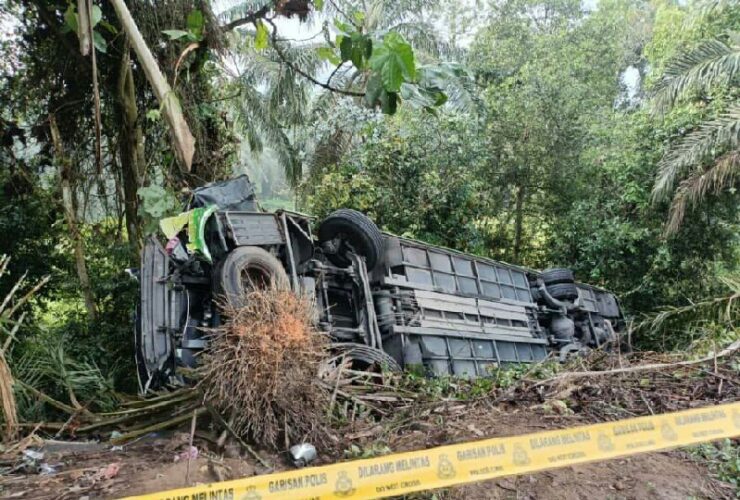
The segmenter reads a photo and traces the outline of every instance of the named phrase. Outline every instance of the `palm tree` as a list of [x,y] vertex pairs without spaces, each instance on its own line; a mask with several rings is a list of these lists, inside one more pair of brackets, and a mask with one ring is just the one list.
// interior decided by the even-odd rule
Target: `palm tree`
[[300,180],[302,173],[301,163],[298,152],[294,145],[293,137],[297,129],[305,124],[313,90],[311,83],[302,78],[290,67],[285,65],[281,58],[287,58],[295,65],[312,74],[317,73],[323,62],[316,55],[315,51],[308,47],[285,47],[279,57],[273,49],[257,51],[245,46],[248,37],[242,42],[242,49],[235,54],[240,72],[228,83],[237,93],[235,112],[236,119],[252,151],[260,154],[266,146],[274,150],[289,182],[294,185]]
[[[295,67],[310,75],[318,73],[324,64],[315,51],[315,44],[293,44],[286,40],[274,40],[268,47],[258,49],[255,45],[256,31],[252,23],[238,24],[239,20],[263,9],[273,9],[275,2],[271,0],[241,0],[217,16],[225,26],[235,26],[227,35],[227,48],[221,59],[225,86],[231,89],[234,97],[233,115],[252,152],[261,153],[266,147],[273,150],[291,185],[297,183],[302,174],[300,155],[294,145],[293,136],[296,130],[305,123],[313,90],[312,84],[297,73]],[[274,47],[279,43],[279,53]]]
[[[351,135],[344,128],[319,135],[311,124],[332,114],[336,106],[347,102],[347,95],[361,96],[367,82],[367,74],[349,65],[341,65],[332,71],[325,86],[327,63],[319,57],[316,49],[326,46],[322,39],[331,37],[326,22],[321,36],[314,41],[298,43],[282,39],[273,32],[269,48],[257,52],[251,44],[256,32],[248,26],[240,28],[240,37],[231,54],[238,59],[239,74],[233,83],[239,88],[239,120],[252,150],[258,152],[267,144],[274,149],[291,185],[296,186],[302,178],[304,163],[309,169],[324,162],[326,152],[333,158],[339,158],[351,143]],[[424,14],[440,4],[439,0],[375,0],[368,2],[353,0],[327,0],[324,4],[324,12],[319,15],[327,21],[335,17],[365,33],[399,32],[414,48],[417,62],[432,62],[451,55],[451,47],[436,36],[437,31]],[[472,80],[452,66],[441,65],[438,74],[444,73],[446,79],[439,78],[440,85],[448,96],[447,106],[456,111],[468,111],[476,107]],[[231,23],[273,3],[267,0],[242,0],[219,15],[223,23]],[[320,87],[328,88],[331,81],[331,91],[322,92]],[[310,127],[311,134],[306,133],[306,126]]]
[[[717,194],[732,186],[740,169],[740,102],[736,98],[721,115],[708,119],[669,148],[659,163],[657,176],[652,193],[654,202],[664,201],[672,197],[666,233],[673,234],[679,229],[688,207],[700,204],[710,192]],[[696,92],[705,91],[718,86],[735,86],[740,69],[740,42],[734,33],[727,42],[717,38],[704,41],[693,50],[683,53],[668,64],[661,79],[657,83],[653,99],[654,110],[663,114],[678,101]]]

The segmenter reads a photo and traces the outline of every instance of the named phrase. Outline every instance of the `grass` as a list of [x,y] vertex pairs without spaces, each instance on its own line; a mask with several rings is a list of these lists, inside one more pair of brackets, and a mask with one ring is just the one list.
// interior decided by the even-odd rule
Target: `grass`
[[730,439],[725,439],[719,442],[701,444],[690,448],[689,452],[694,459],[707,465],[714,476],[718,479],[734,486],[736,498],[740,498],[740,443],[734,441]]
[[523,378],[531,380],[542,380],[552,377],[562,369],[561,364],[554,361],[547,361],[536,364],[512,364],[491,370],[491,377],[468,378],[452,376],[440,377],[426,377],[423,373],[405,372],[400,383],[403,388],[433,400],[442,399],[455,399],[463,401],[476,399],[488,395],[497,390],[507,390]]

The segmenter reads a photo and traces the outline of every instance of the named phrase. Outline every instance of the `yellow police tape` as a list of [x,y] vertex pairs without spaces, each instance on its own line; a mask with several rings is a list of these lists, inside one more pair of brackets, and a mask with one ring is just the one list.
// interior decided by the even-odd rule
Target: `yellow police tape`
[[726,438],[740,436],[740,402],[711,407],[510,437],[495,438],[391,455],[197,486],[133,497],[142,500],[258,500],[280,498],[300,499],[379,498],[473,482],[509,475],[525,473]]

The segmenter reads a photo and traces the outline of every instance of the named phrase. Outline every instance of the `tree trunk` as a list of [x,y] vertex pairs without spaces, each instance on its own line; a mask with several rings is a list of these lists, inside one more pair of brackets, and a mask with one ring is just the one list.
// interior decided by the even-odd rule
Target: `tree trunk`
[[514,240],[513,259],[515,263],[519,263],[521,254],[523,231],[523,217],[525,193],[525,186],[519,186],[517,193],[515,209],[515,233]]
[[90,52],[92,45],[92,41],[90,36],[91,20],[89,15],[90,11],[88,4],[88,0],[78,0],[77,11],[78,31],[77,29],[80,47],[80,52],[82,56],[87,56]]
[[65,156],[61,137],[53,114],[49,118],[52,140],[60,170],[63,206],[66,220],[73,243],[76,268],[88,315],[91,322],[97,318],[97,309],[86,265],[84,250],[84,243],[77,222],[75,203],[75,194],[71,180],[72,174],[70,160]]
[[142,36],[136,24],[123,0],[110,0],[114,8],[124,31],[128,38],[140,64],[159,102],[163,109],[163,113],[169,125],[172,135],[175,154],[184,171],[190,171],[194,152],[194,144],[195,140],[183,115],[179,101],[159,68],[157,63]]
[[143,135],[138,120],[138,112],[135,89],[129,54],[129,46],[128,41],[124,44],[124,51],[121,62],[117,92],[121,113],[121,119],[118,142],[121,166],[121,175],[123,187],[124,208],[128,238],[134,256],[137,260],[141,247],[140,227],[138,213],[138,198],[137,192],[145,171],[145,163],[143,145]]

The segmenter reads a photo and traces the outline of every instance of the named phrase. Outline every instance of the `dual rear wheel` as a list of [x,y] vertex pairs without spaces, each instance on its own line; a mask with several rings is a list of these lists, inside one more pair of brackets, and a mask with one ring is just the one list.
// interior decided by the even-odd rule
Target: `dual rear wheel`
[[542,272],[541,277],[546,286],[548,293],[554,298],[560,300],[565,300],[570,301],[578,298],[578,293],[573,272],[569,269],[563,268],[552,268]]

